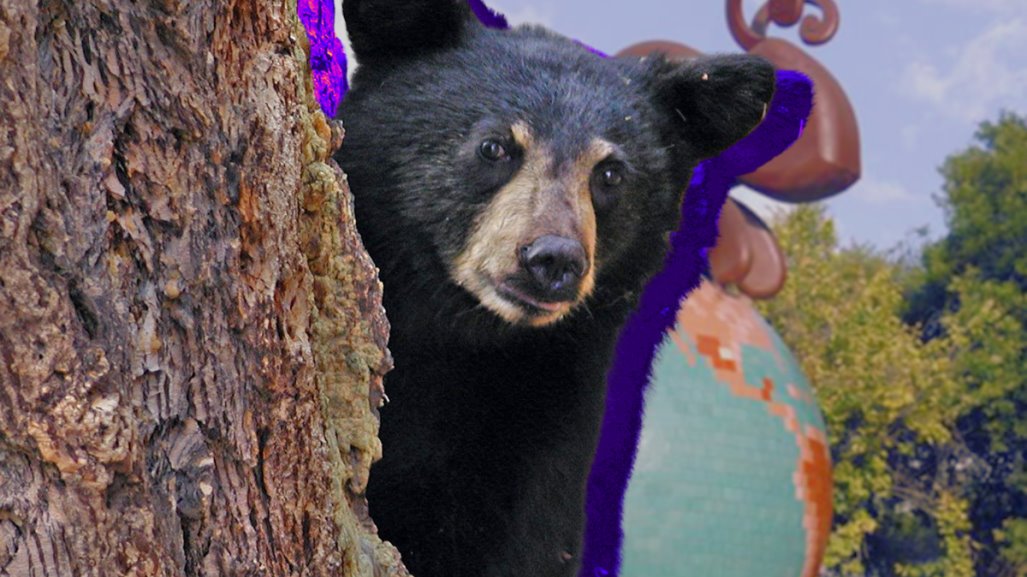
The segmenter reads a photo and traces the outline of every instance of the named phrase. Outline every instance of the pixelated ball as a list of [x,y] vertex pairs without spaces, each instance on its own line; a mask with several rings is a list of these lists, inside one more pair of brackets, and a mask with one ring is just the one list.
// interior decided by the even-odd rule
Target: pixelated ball
[[831,527],[831,471],[825,426],[811,389],[792,354],[746,298],[732,295],[707,280],[687,299],[678,312],[676,325],[660,345],[654,365],[637,459],[626,496],[624,522],[623,577],[683,576],[736,577],[816,577]]

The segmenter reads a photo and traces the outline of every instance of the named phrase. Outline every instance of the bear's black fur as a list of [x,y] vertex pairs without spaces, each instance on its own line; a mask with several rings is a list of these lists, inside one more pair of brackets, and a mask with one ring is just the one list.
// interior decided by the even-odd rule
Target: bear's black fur
[[603,414],[605,382],[617,335],[646,280],[664,261],[668,233],[678,225],[681,197],[695,165],[746,135],[761,119],[774,91],[774,71],[765,61],[749,56],[718,56],[676,65],[658,57],[625,60],[601,58],[577,43],[535,26],[496,31],[479,25],[463,0],[344,0],[343,13],[360,66],[340,110],[347,136],[336,158],[350,178],[359,232],[380,270],[396,368],[385,377],[388,403],[382,411],[383,459],[373,467],[368,492],[370,510],[383,538],[393,542],[416,577],[545,577],[574,575],[580,562],[585,486]]

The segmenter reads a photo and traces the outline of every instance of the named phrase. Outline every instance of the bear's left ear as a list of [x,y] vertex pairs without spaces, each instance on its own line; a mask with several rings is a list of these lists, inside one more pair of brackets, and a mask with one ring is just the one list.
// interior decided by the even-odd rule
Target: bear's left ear
[[358,60],[363,64],[376,60],[420,54],[449,46],[455,45],[473,19],[467,0],[343,0],[342,11],[350,42]]
[[757,126],[764,117],[775,90],[775,72],[773,66],[763,58],[749,55],[717,55],[700,57],[677,64],[665,63],[665,67],[657,73],[652,85],[657,106],[661,108],[674,140],[682,140],[696,160],[708,158],[717,154],[745,136]]

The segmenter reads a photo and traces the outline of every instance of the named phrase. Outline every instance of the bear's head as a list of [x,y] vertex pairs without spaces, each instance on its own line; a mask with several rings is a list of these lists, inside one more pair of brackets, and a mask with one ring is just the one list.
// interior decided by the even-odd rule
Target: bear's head
[[381,270],[387,299],[430,299],[435,311],[450,318],[483,315],[517,326],[540,327],[636,291],[659,267],[667,247],[667,233],[679,225],[681,197],[695,165],[741,139],[759,123],[774,92],[774,70],[765,60],[745,55],[705,57],[677,64],[660,57],[616,59],[601,57],[580,44],[538,27],[525,26],[507,30],[487,29],[476,20],[464,0],[344,0],[343,13],[359,67],[339,112],[347,133],[337,158],[349,177],[356,201],[357,223],[369,251]]

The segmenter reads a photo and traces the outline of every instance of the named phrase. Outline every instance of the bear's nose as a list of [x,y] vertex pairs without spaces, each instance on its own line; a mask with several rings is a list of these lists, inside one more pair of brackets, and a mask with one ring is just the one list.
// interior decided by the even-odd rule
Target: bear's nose
[[578,285],[588,268],[588,262],[584,248],[580,242],[568,238],[552,235],[547,235],[538,238],[531,243],[519,248],[519,258],[521,265],[530,275],[542,297],[548,300],[573,300],[576,296]]

